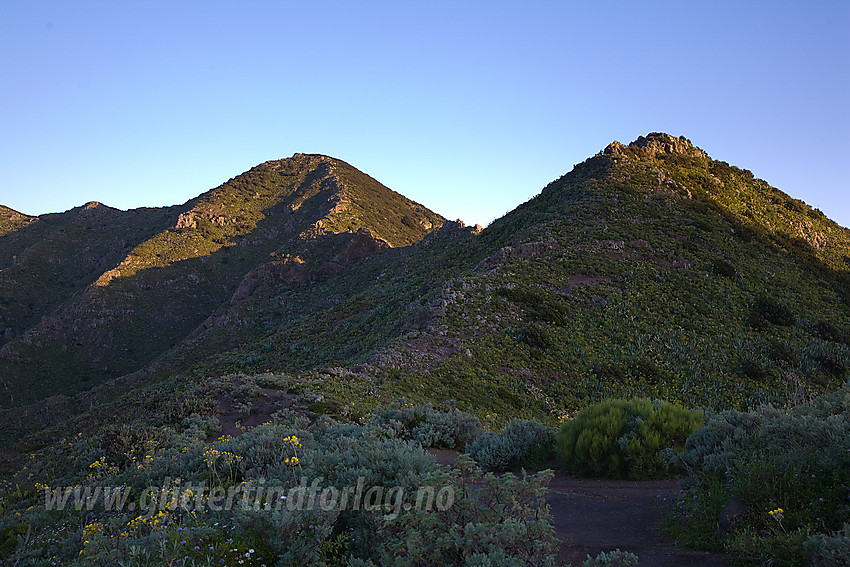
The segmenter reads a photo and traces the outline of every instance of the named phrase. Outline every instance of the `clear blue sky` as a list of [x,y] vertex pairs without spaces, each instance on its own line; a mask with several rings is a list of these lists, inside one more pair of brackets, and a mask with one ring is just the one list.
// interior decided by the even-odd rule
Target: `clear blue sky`
[[292,156],[294,152],[324,153],[347,161],[388,186],[450,218],[484,225],[538,193],[543,186],[616,139],[625,143],[654,130],[686,136],[714,157],[750,170],[773,185],[817,207],[845,226],[850,226],[850,8],[847,1],[624,2],[370,2],[66,1],[27,0],[0,5],[0,203],[29,214],[62,211],[94,199],[119,208],[179,204],[266,160]]

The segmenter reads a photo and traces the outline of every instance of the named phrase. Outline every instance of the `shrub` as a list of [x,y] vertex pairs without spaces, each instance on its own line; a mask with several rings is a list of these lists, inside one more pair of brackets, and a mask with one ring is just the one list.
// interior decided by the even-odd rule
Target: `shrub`
[[593,367],[592,371],[598,380],[608,383],[612,382],[617,383],[623,382],[626,377],[626,373],[623,368],[615,364],[600,364]]
[[482,433],[482,429],[479,419],[470,414],[453,408],[439,409],[429,404],[419,406],[403,407],[398,403],[394,403],[389,408],[376,411],[371,418],[371,423],[403,438],[416,440],[425,447],[433,447],[462,450]]
[[763,296],[757,299],[753,307],[752,318],[753,326],[758,327],[762,320],[778,326],[792,326],[796,324],[796,317],[793,311],[786,305]]
[[583,567],[637,567],[639,563],[639,558],[635,554],[617,549],[608,553],[600,552],[594,559],[588,555],[587,559],[583,562]]
[[527,288],[500,288],[497,293],[512,302],[520,306],[535,319],[558,326],[562,326],[566,324],[564,305],[552,294],[539,289]]
[[642,398],[629,400],[616,399],[603,401],[589,406],[580,412],[574,420],[563,425],[556,438],[556,448],[567,468],[581,475],[641,479],[666,476],[672,473],[669,463],[661,459],[661,450],[675,451],[683,450],[687,437],[703,424],[702,412],[694,411],[666,402]]
[[799,357],[786,342],[779,341],[775,341],[772,343],[773,357],[774,359],[791,367],[799,366]]
[[850,345],[850,335],[828,322],[824,321],[818,323],[815,330],[815,335],[824,340],[832,342]]
[[810,563],[816,567],[829,567],[850,566],[850,524],[845,523],[841,531],[831,534],[818,534],[810,537],[803,544],[810,557]]
[[470,414],[454,409],[439,411],[430,409],[426,412],[424,422],[418,424],[411,432],[412,438],[420,443],[425,447],[435,447],[462,450],[482,433],[482,428],[479,420]]
[[660,382],[664,376],[664,372],[652,360],[646,359],[638,359],[632,363],[630,371],[631,370],[632,375],[639,379],[643,380],[650,384],[656,384]]
[[730,263],[724,260],[720,259],[716,259],[712,261],[712,265],[715,273],[722,276],[727,278],[734,279],[736,275],[736,270],[734,266]]
[[384,520],[379,531],[382,541],[377,551],[376,565],[426,565],[467,566],[472,565],[554,567],[560,544],[549,521],[550,513],[544,489],[552,477],[552,471],[518,477],[510,473],[499,475],[484,473],[467,455],[460,455],[453,470],[434,473],[423,485],[441,490],[449,490],[454,496],[452,505],[427,510],[420,506],[401,507],[404,511],[396,518]]
[[841,378],[845,377],[850,369],[846,363],[832,352],[825,349],[821,351],[818,357],[819,361],[824,369],[830,374],[836,377]]
[[[686,450],[676,458],[691,474],[689,480],[691,491],[682,498],[670,526],[675,535],[705,542],[734,554],[750,556],[763,563],[784,564],[805,555],[804,544],[814,558],[817,552],[829,558],[846,544],[841,533],[833,536],[830,531],[841,530],[850,519],[850,510],[847,505],[850,488],[850,380],[840,390],[815,398],[811,404],[784,411],[767,406],[751,412],[727,411],[714,416],[686,441]],[[717,515],[706,503],[727,501],[740,499],[747,507],[744,521],[728,534],[718,534],[699,518]],[[835,565],[830,559],[823,559],[820,564]],[[819,533],[822,537],[806,538]]]
[[548,330],[544,325],[537,323],[533,323],[522,329],[521,340],[529,346],[543,350],[547,349],[552,346],[553,340]]
[[741,370],[746,377],[758,382],[765,380],[769,374],[767,370],[759,363],[751,359],[743,359],[741,363]]
[[511,419],[500,433],[487,432],[480,436],[467,447],[467,452],[482,468],[493,471],[501,471],[546,462],[553,452],[555,429],[533,420],[525,420]]

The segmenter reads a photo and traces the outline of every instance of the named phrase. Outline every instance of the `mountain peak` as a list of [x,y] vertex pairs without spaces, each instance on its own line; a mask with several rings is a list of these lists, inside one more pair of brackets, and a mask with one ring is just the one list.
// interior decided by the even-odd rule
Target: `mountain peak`
[[617,141],[612,142],[603,151],[603,155],[614,157],[624,157],[629,154],[639,158],[644,157],[653,158],[660,154],[677,154],[691,157],[708,158],[708,154],[694,145],[684,136],[676,137],[662,132],[654,132],[645,136],[641,136],[627,146]]

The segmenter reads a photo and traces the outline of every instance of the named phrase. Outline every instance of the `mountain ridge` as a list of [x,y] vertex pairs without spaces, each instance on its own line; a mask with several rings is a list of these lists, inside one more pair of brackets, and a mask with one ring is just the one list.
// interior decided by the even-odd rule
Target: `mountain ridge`
[[[173,306],[182,319],[159,319],[154,326],[179,329],[122,367],[107,374],[218,376],[229,373],[284,372],[299,376],[300,385],[341,408],[343,398],[362,399],[366,390],[374,403],[400,396],[453,397],[472,410],[491,399],[504,415],[572,410],[596,395],[653,395],[706,406],[749,405],[801,392],[822,390],[850,366],[848,297],[850,232],[744,170],[714,160],[685,138],[653,133],[625,145],[615,141],[542,189],[539,194],[482,230],[452,223],[397,194],[342,161],[311,153],[265,162],[181,206],[169,208],[165,228],[144,239],[84,291],[93,296],[40,325],[55,335],[74,321],[85,352],[97,354],[102,335],[84,323],[112,311],[127,329],[145,329],[123,296],[156,297],[161,305]],[[262,249],[246,261],[239,257],[254,246]],[[107,346],[136,344],[127,335]],[[773,311],[790,313],[778,325]],[[108,353],[101,352],[96,364],[109,363]],[[258,200],[273,204],[266,208],[248,206]],[[710,344],[717,357],[700,356]],[[3,360],[14,362],[6,345]]]
[[[114,246],[97,260],[85,258],[103,270],[98,274],[74,275],[73,288],[42,309],[40,322],[33,316],[12,327],[0,352],[0,375],[8,392],[13,391],[10,380],[31,387],[36,376],[68,374],[84,377],[81,387],[138,369],[184,338],[221,303],[230,299],[247,271],[285,250],[309,256],[331,235],[350,234],[349,241],[371,226],[345,213],[349,206],[361,206],[364,193],[372,204],[409,221],[396,227],[377,226],[372,229],[389,245],[405,243],[422,236],[443,218],[394,193],[367,176],[353,174],[347,163],[324,156],[297,154],[290,158],[262,164],[185,203],[167,208],[123,211],[91,203],[65,212],[36,218],[33,238],[21,240],[17,248],[44,272],[52,271],[51,262],[65,262],[70,270],[83,260],[69,262],[46,249],[45,232],[74,242],[73,250],[86,251],[100,238],[104,227],[92,225],[140,217],[131,237],[122,239],[116,251]],[[0,285],[9,301],[16,305],[14,280],[7,277]],[[15,250],[14,234],[0,243]],[[152,292],[158,296],[157,303],[148,299]],[[6,310],[3,320],[15,320]],[[133,338],[142,329],[143,340]],[[86,231],[98,236],[87,240]],[[158,326],[158,332],[144,331]]]

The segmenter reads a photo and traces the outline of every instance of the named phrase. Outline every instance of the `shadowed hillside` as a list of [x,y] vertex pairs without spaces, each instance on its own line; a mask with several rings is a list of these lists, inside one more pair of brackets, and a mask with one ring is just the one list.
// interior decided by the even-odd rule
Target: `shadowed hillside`
[[[109,269],[88,272],[89,281],[3,349],[7,391],[20,402],[80,388],[141,369],[175,377],[270,372],[298,374],[296,390],[313,391],[331,411],[360,411],[402,395],[421,401],[455,398],[464,409],[497,415],[557,416],[603,396],[645,395],[712,407],[750,407],[766,401],[805,399],[841,382],[850,367],[850,308],[847,303],[850,232],[742,169],[712,159],[686,139],[652,133],[626,146],[615,142],[482,231],[447,222],[344,163],[326,157],[301,155],[261,165],[179,208],[121,212],[106,209],[110,215],[159,214],[165,229],[150,225]],[[40,218],[3,237],[7,239],[47,223]]]
[[0,274],[5,344],[0,352],[0,376],[3,382],[3,405],[15,405],[57,393],[73,392],[140,368],[183,339],[238,290],[243,279],[284,257],[333,255],[346,249],[356,238],[361,245],[350,257],[369,255],[384,247],[410,244],[443,222],[441,217],[395,193],[341,161],[322,156],[298,154],[292,158],[264,163],[180,207],[120,211],[94,203],[64,213],[32,218],[10,216],[0,243],[0,257],[6,267]]

